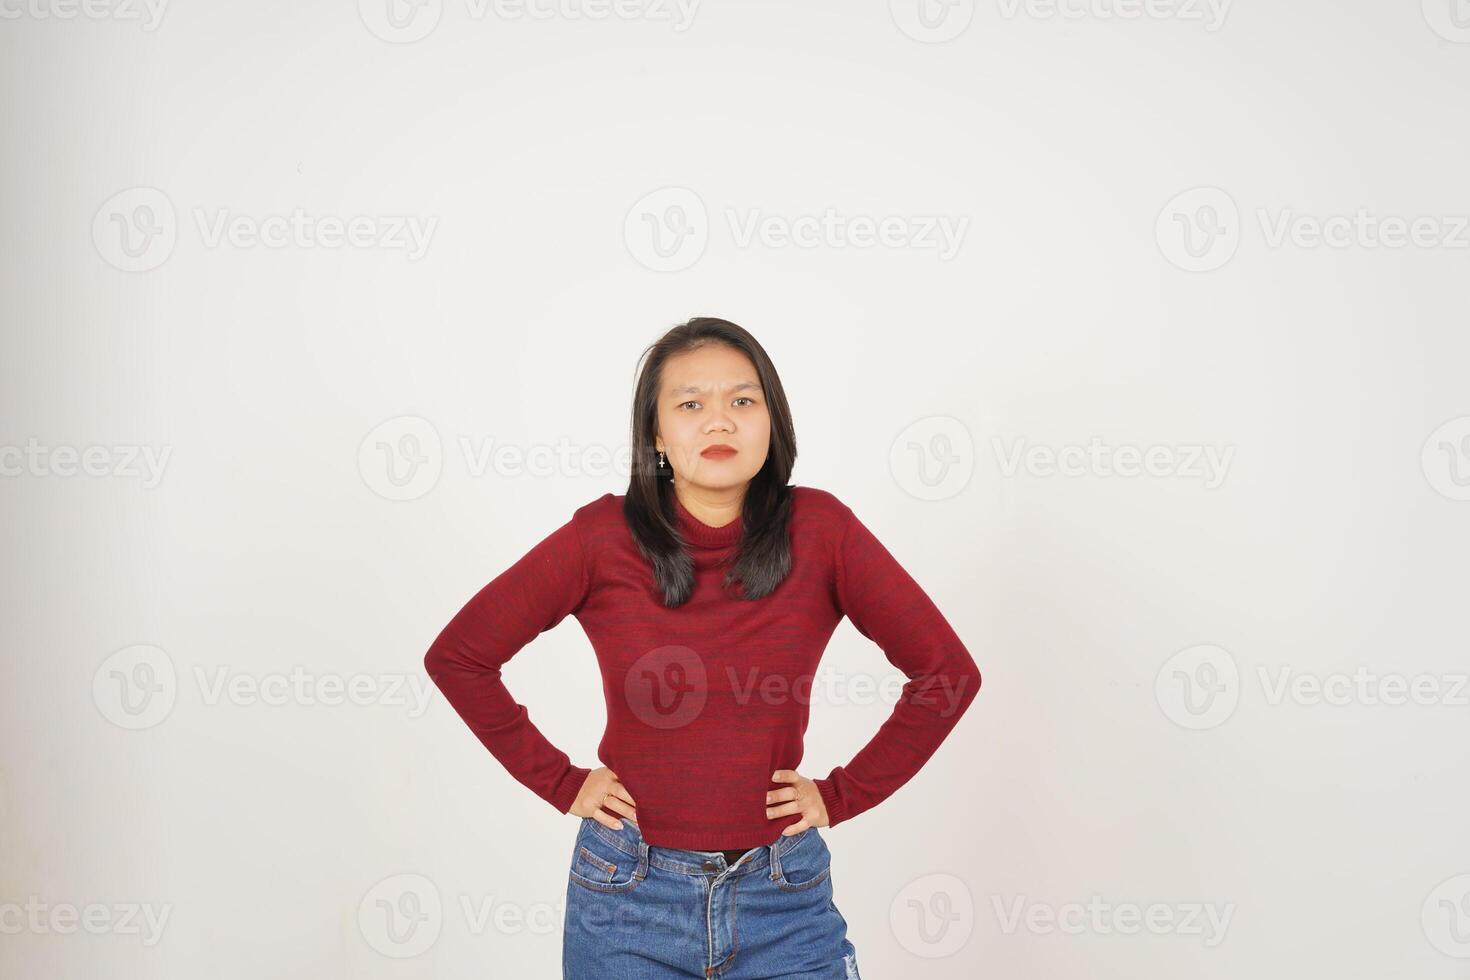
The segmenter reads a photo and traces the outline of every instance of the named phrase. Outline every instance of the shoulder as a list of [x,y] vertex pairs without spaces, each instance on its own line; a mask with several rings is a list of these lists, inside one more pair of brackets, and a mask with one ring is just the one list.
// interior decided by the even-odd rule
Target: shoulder
[[621,519],[623,496],[608,492],[577,508],[573,514],[573,520],[583,527],[590,527],[605,522],[614,517]]
[[584,544],[590,542],[606,542],[608,534],[620,531],[626,532],[626,524],[623,514],[623,495],[618,495],[608,492],[578,507],[573,513],[571,523],[582,537]]
[[791,489],[791,522],[793,529],[832,535],[840,538],[852,516],[850,508],[832,492],[820,488],[792,485]]

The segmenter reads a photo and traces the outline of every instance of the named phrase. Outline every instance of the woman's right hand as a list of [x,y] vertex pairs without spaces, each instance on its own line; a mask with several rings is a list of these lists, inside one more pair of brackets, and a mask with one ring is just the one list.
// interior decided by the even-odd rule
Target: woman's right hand
[[604,807],[626,817],[636,825],[636,804],[628,790],[618,779],[615,773],[604,766],[592,770],[585,779],[569,812],[580,817],[591,817],[612,829],[619,830],[623,828],[620,820],[603,812]]

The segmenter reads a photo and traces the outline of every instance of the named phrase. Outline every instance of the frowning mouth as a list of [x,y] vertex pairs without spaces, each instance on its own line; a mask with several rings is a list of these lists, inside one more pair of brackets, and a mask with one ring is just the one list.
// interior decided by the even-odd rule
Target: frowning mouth
[[718,444],[706,448],[701,453],[701,457],[712,459],[726,459],[732,457],[737,454],[737,450],[728,445],[722,444]]

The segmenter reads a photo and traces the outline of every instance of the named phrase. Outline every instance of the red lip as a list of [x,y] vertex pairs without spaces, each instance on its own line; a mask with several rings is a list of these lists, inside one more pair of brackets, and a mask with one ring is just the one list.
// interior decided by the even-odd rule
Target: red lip
[[723,444],[718,444],[705,448],[700,455],[707,458],[720,459],[728,458],[737,454],[737,450],[730,446]]

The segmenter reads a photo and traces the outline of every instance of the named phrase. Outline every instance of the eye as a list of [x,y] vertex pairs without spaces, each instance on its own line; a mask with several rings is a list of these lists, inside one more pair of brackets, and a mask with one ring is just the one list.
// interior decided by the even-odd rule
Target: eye
[[746,396],[741,396],[736,399],[737,403],[741,401],[749,402],[750,404],[754,404],[754,400]]
[[686,401],[678,406],[681,410],[687,406],[699,404],[695,401]]

